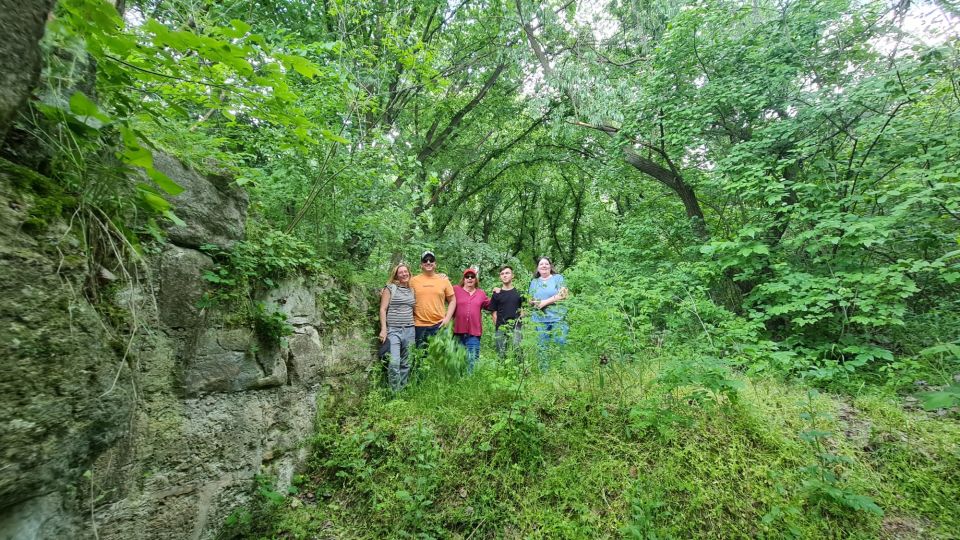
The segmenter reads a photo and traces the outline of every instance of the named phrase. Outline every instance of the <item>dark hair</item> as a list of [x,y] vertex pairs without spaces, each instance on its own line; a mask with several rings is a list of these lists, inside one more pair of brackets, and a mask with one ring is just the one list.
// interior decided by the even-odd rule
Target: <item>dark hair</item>
[[[546,259],[551,266],[550,273],[552,275],[556,274],[552,261],[549,257],[545,256],[541,256],[536,259],[536,266],[539,266],[539,262]],[[533,274],[533,278],[540,277],[539,271],[535,266],[535,270]]]
[[504,265],[500,267],[499,272],[501,272],[506,269],[510,269],[513,273],[513,269],[512,266],[508,265]]

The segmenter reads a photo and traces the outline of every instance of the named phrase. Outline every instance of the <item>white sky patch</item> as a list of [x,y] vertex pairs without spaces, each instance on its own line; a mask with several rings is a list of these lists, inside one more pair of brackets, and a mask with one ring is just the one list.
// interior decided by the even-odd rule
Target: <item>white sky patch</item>
[[937,5],[925,5],[921,3],[912,5],[904,21],[903,30],[917,39],[925,45],[941,45],[949,39],[960,36],[960,21],[950,15]]
[[138,6],[131,6],[129,9],[125,10],[123,17],[127,27],[138,27],[146,22],[146,17]]
[[601,42],[610,38],[619,30],[619,21],[610,15],[608,8],[610,0],[583,0],[578,2],[574,22],[578,25],[586,26],[590,28],[597,42]]
[[926,2],[916,2],[911,4],[901,24],[901,30],[904,34],[900,41],[888,36],[875,40],[873,44],[876,49],[883,54],[898,54],[909,51],[912,46],[937,46],[942,45],[951,39],[960,38],[960,20],[947,13],[937,5]]

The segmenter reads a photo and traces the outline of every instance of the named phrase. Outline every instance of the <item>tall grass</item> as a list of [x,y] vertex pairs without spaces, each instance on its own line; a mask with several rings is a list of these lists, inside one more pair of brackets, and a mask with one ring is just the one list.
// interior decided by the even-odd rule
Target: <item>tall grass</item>
[[604,363],[572,353],[557,357],[547,373],[509,361],[500,364],[487,355],[474,376],[456,378],[432,373],[397,396],[379,389],[323,410],[312,445],[313,457],[296,493],[275,504],[239,536],[255,537],[426,538],[803,538],[952,537],[960,528],[960,450],[960,424],[917,412],[906,412],[883,396],[866,396],[850,401],[771,380],[746,380],[716,361],[698,357],[693,350],[675,350],[670,354],[651,355]]

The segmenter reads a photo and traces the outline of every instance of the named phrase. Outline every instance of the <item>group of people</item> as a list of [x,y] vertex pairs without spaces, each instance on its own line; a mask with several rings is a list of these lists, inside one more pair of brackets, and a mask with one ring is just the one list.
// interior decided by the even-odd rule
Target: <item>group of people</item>
[[[555,272],[550,258],[542,257],[537,261],[537,268],[525,295],[514,287],[514,269],[508,265],[501,267],[499,272],[500,286],[494,288],[490,297],[479,286],[480,273],[473,267],[464,270],[459,285],[453,286],[446,275],[438,273],[435,253],[427,250],[420,257],[420,273],[414,276],[406,264],[400,263],[392,269],[386,286],[381,291],[379,340],[385,345],[389,344],[388,383],[395,392],[401,390],[408,381],[411,368],[409,358],[411,347],[425,347],[429,339],[452,322],[454,335],[467,351],[467,372],[471,374],[479,356],[483,311],[491,314],[495,329],[495,345],[500,358],[504,358],[510,348],[520,344],[525,305],[533,309],[530,318],[538,335],[539,348],[542,352],[550,342],[562,346],[566,341],[565,307],[559,303],[568,296],[563,276]],[[546,368],[545,356],[541,355],[541,367]]]

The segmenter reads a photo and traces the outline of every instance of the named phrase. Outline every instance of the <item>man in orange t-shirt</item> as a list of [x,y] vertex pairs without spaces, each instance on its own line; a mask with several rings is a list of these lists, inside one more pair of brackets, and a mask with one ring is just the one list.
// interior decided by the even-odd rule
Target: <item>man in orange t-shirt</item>
[[415,276],[410,279],[410,286],[414,291],[416,302],[414,308],[415,340],[416,346],[421,347],[425,345],[428,338],[434,335],[452,319],[456,308],[456,300],[452,285],[447,277],[436,274],[436,259],[434,253],[428,250],[421,255],[421,274]]

